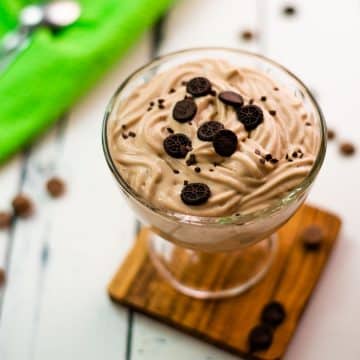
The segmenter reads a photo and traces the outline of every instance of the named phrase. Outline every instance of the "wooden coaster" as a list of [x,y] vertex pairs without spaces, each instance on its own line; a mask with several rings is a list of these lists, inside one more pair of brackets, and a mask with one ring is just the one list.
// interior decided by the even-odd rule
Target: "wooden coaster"
[[[341,225],[340,219],[332,214],[309,206],[303,206],[291,220],[280,229],[277,255],[271,269],[261,282],[242,295],[224,300],[197,300],[178,293],[160,277],[151,262],[147,249],[149,230],[143,229],[139,234],[135,244],[109,286],[109,294],[114,301],[118,302],[222,348],[248,358],[269,360],[282,358],[313,290],[329,258]],[[248,351],[248,335],[252,328],[258,324],[261,311],[265,304],[274,300],[281,301],[287,312],[286,321],[275,330],[273,343],[268,350],[250,355]],[[310,224],[315,224],[321,227],[324,233],[324,238],[319,250],[315,251],[305,250],[301,238],[302,230]]]

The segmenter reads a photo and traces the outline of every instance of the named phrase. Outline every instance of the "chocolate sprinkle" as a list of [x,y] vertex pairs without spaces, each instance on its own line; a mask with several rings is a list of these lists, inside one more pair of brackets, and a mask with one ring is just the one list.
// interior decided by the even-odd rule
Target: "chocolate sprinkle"
[[164,141],[163,143],[164,149],[168,155],[174,158],[185,158],[188,152],[192,150],[192,145],[191,141],[185,134],[177,133],[178,134],[173,134],[168,136]]
[[174,131],[172,128],[168,127],[167,130],[171,135],[172,133],[173,135]]
[[201,168],[199,167],[195,167],[194,171],[195,169],[195,172],[200,173],[201,172]]
[[239,121],[242,122],[246,130],[249,131],[256,129],[258,125],[260,125],[263,121],[263,113],[260,107],[259,107],[255,105],[247,105],[237,109],[237,116]]
[[174,174],[178,174],[181,172],[179,170],[175,169],[173,169]]
[[136,137],[136,133],[132,131],[131,130],[128,134],[128,136],[135,138]]
[[63,195],[65,192],[66,187],[64,181],[58,177],[52,177],[47,181],[46,186],[48,192],[51,197],[56,198],[57,198]]
[[5,229],[10,227],[12,220],[12,214],[9,212],[0,212],[0,229]]
[[224,125],[222,123],[215,121],[208,121],[203,124],[198,128],[197,135],[200,140],[205,141],[212,141],[217,132],[224,129]]
[[270,154],[266,154],[265,156],[265,160],[268,161],[270,161],[272,159],[272,155]]
[[348,142],[345,142],[341,144],[340,147],[341,154],[345,156],[350,156],[354,154],[356,150],[354,145],[353,144]]
[[216,153],[221,156],[228,157],[232,155],[236,150],[238,145],[238,140],[236,134],[230,130],[221,130],[214,135],[213,145]]
[[285,310],[282,304],[276,301],[273,301],[265,305],[261,314],[261,318],[262,322],[266,324],[271,326],[276,327],[281,324],[285,320],[286,314]]
[[279,160],[275,158],[273,158],[269,161],[273,164],[275,164],[279,162]]
[[14,212],[17,216],[25,218],[31,215],[33,211],[33,205],[30,199],[30,198],[23,194],[18,194],[12,201],[12,205]]
[[329,140],[333,140],[336,136],[335,131],[331,129],[328,129],[327,132],[327,137]]
[[199,97],[207,95],[211,92],[211,84],[209,80],[207,78],[203,77],[196,77],[192,79],[187,83],[186,88],[187,92],[194,96],[195,97]]
[[192,99],[183,99],[185,100],[178,101],[175,105],[174,109],[173,110],[173,118],[177,121],[181,123],[184,123],[191,120],[195,117],[197,110],[197,106],[194,100]]
[[268,349],[271,345],[273,340],[273,332],[271,328],[269,326],[265,325],[256,325],[251,331],[248,337],[248,341],[250,350],[252,352],[257,351],[264,350]]
[[264,102],[267,100],[266,96],[263,96],[259,99]]
[[169,94],[174,93],[177,91],[173,88],[172,87],[169,91]]
[[181,194],[181,198],[184,203],[188,205],[201,205],[207,202],[211,194],[210,188],[206,184],[200,183],[190,183],[186,185],[182,188]]
[[251,41],[255,36],[255,35],[252,31],[248,30],[245,30],[241,32],[241,36],[243,40],[247,41]]
[[270,115],[275,116],[276,115],[276,111],[274,110],[270,110],[269,113]]
[[219,94],[219,98],[224,104],[236,107],[240,107],[242,106],[244,102],[243,97],[239,94],[235,92],[231,91],[224,91]]

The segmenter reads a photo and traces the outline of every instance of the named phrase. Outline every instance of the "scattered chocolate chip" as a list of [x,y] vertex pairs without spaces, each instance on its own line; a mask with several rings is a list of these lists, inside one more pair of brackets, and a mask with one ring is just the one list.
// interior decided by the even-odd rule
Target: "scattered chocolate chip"
[[279,91],[279,88],[278,87],[274,87],[274,91]]
[[152,110],[152,108],[150,107],[148,108],[147,109],[148,112]]
[[328,129],[327,132],[327,137],[329,140],[333,140],[336,136],[335,131],[331,129]]
[[5,270],[1,268],[0,269],[0,287],[4,286],[6,279]]
[[187,81],[182,81],[181,84],[182,86],[186,86],[187,85]]
[[172,133],[173,135],[174,131],[172,128],[168,127],[167,130],[171,135]]
[[273,158],[269,161],[273,164],[275,164],[279,162],[279,160],[275,158]]
[[128,136],[135,138],[136,137],[136,133],[132,131],[131,130],[128,134]]
[[236,150],[237,149],[238,141],[236,134],[230,130],[221,130],[215,134],[213,141],[213,145],[216,153],[221,156],[228,157],[232,155]]
[[12,214],[8,212],[0,212],[0,230],[2,229],[6,229],[10,227],[11,226],[12,218]]
[[55,198],[62,196],[64,194],[66,186],[65,185],[64,181],[58,177],[52,177],[47,181],[46,186],[49,195]]
[[189,93],[195,97],[199,97],[204,96],[209,94],[211,90],[211,84],[209,80],[204,77],[195,77],[188,82],[186,86],[187,92]]
[[266,96],[263,96],[259,99],[264,102],[267,100]]
[[248,341],[250,350],[251,352],[264,350],[268,349],[271,345],[273,340],[273,332],[271,328],[269,326],[265,325],[256,325],[251,331],[248,337]]
[[150,107],[152,107],[156,104],[154,103],[156,102],[152,101],[149,103]]
[[345,143],[340,144],[340,151],[342,155],[346,156],[350,156],[354,154],[356,150],[355,146],[351,143],[347,142],[343,142]]
[[184,185],[188,185],[189,181],[188,183],[188,180],[184,180]]
[[158,105],[158,108],[161,109],[165,109],[165,107],[162,103]]
[[237,109],[237,116],[239,121],[242,122],[246,130],[249,131],[254,130],[259,125],[263,122],[263,113],[260,107],[259,107],[255,105],[247,105]]
[[215,170],[211,168],[210,167],[209,171],[212,172]]
[[259,155],[260,157],[261,153],[260,150],[256,149],[254,150],[256,151],[254,151],[256,155]]
[[224,129],[224,125],[221,123],[217,121],[208,121],[203,124],[198,128],[197,135],[200,140],[205,141],[212,141],[217,132]]
[[161,104],[165,102],[165,99],[161,98],[159,98],[158,101],[159,104]]
[[281,324],[285,320],[286,314],[285,310],[282,304],[276,301],[275,301],[268,303],[263,309],[261,314],[261,318],[262,322],[266,324],[271,326],[276,327]]
[[185,158],[188,152],[192,150],[192,145],[191,140],[184,134],[179,133],[175,134],[171,134],[165,139],[163,143],[164,149],[168,155],[174,158]]
[[311,123],[310,122],[306,122],[305,125],[307,126],[311,126]]
[[272,159],[272,155],[270,154],[266,154],[265,156],[265,160],[268,161],[270,161]]
[[205,184],[201,183],[190,183],[186,185],[182,188],[181,194],[181,198],[184,203],[188,205],[200,205],[206,203],[210,196],[211,196],[211,192],[209,187]]
[[192,99],[183,99],[185,100],[178,101],[175,105],[174,109],[173,110],[173,118],[177,121],[181,123],[184,123],[191,120],[195,117],[197,110],[197,106],[194,100]]
[[250,106],[251,105],[254,103],[254,99],[250,99],[249,102]]
[[317,250],[319,249],[324,238],[324,234],[322,229],[319,226],[315,225],[310,225],[302,232],[301,237],[303,244],[304,248],[308,250]]
[[17,216],[25,218],[31,215],[33,211],[33,206],[32,202],[29,197],[24,194],[18,194],[12,201],[12,205],[14,212]]
[[126,129],[126,125],[124,124],[121,126],[124,131]]
[[188,159],[186,160],[186,164],[187,166],[191,166],[197,164],[196,156],[194,154],[190,154]]
[[201,172],[201,168],[199,167],[195,167],[194,171],[195,169],[195,172],[200,173]]
[[244,102],[243,97],[239,94],[235,92],[231,91],[224,91],[219,94],[219,98],[224,104],[236,107],[240,107],[242,106]]
[[292,157],[297,158],[298,157],[298,153],[297,152],[293,152]]
[[240,216],[240,213],[236,213],[235,216],[238,217]]
[[282,11],[284,15],[289,16],[294,16],[296,13],[296,8],[294,6],[288,5],[284,7]]
[[181,172],[179,170],[175,169],[173,169],[174,174],[178,174]]
[[241,36],[243,40],[248,41],[252,41],[255,36],[255,35],[252,31],[248,30],[245,30],[241,32]]
[[269,113],[270,115],[275,116],[276,115],[276,111],[274,110],[270,110]]
[[124,132],[122,135],[123,139],[128,139],[128,134],[127,136]]
[[169,94],[177,92],[176,91],[176,89],[172,88],[169,90]]

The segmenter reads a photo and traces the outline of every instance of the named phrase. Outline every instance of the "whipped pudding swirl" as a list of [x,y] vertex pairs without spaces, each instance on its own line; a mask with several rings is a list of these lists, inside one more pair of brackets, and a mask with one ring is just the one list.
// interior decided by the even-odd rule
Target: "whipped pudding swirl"
[[224,61],[205,59],[183,64],[157,75],[147,83],[135,89],[129,97],[121,103],[110,121],[108,131],[108,143],[112,159],[121,175],[133,190],[155,207],[187,214],[212,217],[247,213],[267,207],[297,185],[307,176],[313,165],[319,148],[319,129],[313,115],[307,111],[302,102],[286,89],[277,84],[265,74],[255,69],[238,68]]

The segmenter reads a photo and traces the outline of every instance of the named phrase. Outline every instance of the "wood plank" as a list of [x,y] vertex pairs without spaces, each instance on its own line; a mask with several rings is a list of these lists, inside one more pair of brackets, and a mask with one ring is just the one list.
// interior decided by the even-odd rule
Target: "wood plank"
[[[328,260],[340,229],[341,220],[333,214],[304,205],[297,213],[279,232],[278,252],[269,272],[260,283],[242,295],[221,301],[207,301],[192,299],[175,291],[157,272],[149,257],[147,245],[150,230],[144,229],[140,232],[136,243],[123,265],[119,269],[109,287],[110,297],[114,300],[181,330],[239,355],[249,356],[247,337],[252,328],[258,324],[261,311],[265,304],[274,300],[282,302],[287,312],[287,319],[275,332],[274,341],[269,350],[253,354],[253,358],[264,360],[272,360],[282,358],[297,327],[301,316],[317,282]],[[301,238],[302,231],[311,223],[323,228],[324,239],[320,251],[310,252],[305,250]],[[234,272],[230,267],[224,275],[222,267],[217,269],[214,276],[231,277]],[[207,276],[211,273],[213,269],[205,268]],[[179,261],[179,266],[186,266],[183,261]]]

